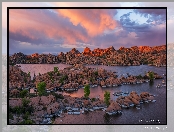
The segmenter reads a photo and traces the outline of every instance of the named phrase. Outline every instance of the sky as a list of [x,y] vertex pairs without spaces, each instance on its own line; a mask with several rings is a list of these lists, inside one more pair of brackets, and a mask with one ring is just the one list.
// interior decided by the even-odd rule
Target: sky
[[[122,47],[143,46],[141,45],[152,46],[162,45],[166,44],[166,9],[72,9],[10,9],[9,14],[9,48],[10,54],[21,52],[25,54],[40,53],[48,54],[49,53],[54,54],[58,54],[61,52],[65,52],[69,51],[73,48],[78,49],[81,53],[85,47],[89,47],[92,50],[98,48],[107,48],[112,46],[116,49]],[[54,7],[65,6],[74,6],[75,3],[53,3],[55,2],[39,4],[39,2],[34,4],[36,6],[40,4],[40,6]],[[148,6],[148,4],[138,3],[119,3],[117,2],[113,3],[109,2],[104,6],[124,6],[124,7],[132,5],[137,6]],[[20,2],[15,5],[18,6],[32,6],[32,2],[26,4]],[[173,18],[171,10],[170,12],[171,14],[169,19],[169,23],[173,24]],[[88,3],[87,6],[96,6],[98,3]],[[3,21],[2,24],[3,30],[5,30],[5,24]],[[10,3],[12,7],[15,3]],[[82,4],[78,3],[80,4],[75,6],[82,6]]]

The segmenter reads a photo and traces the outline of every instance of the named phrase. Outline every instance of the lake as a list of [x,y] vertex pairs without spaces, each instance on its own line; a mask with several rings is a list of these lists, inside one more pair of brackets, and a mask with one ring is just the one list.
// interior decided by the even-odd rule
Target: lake
[[[156,96],[155,97],[156,102],[155,103],[149,102],[151,103],[140,104],[140,109],[136,109],[135,107],[127,109],[123,109],[123,113],[121,116],[115,117],[109,117],[109,120],[107,120],[107,123],[116,124],[166,124],[167,116],[166,110],[167,111],[166,105],[167,99],[166,95],[167,87],[156,88],[157,84],[162,84],[162,80],[166,80],[166,76],[164,76],[164,79],[156,79],[153,84],[148,83],[138,84],[124,85],[117,87],[105,88],[101,88],[100,86],[92,88],[90,88],[90,97],[98,97],[102,99],[105,91],[110,91],[111,95],[111,99],[114,100],[118,97],[116,96],[115,96],[111,93],[118,91],[128,92],[135,91],[139,94],[142,92],[148,92]],[[166,72],[166,67],[158,67],[145,65],[135,66],[113,66],[93,65],[87,65],[87,67],[98,68],[103,68],[109,71],[113,71],[117,72],[117,75],[121,76],[121,75],[125,76],[128,72],[131,75],[139,75],[139,74],[143,75],[148,71],[153,71],[157,73],[162,76],[167,73]],[[37,76],[40,72],[42,74],[53,70],[55,66],[60,68],[58,69],[62,69],[69,66],[70,65],[62,64],[19,64],[21,69],[25,72],[30,72],[30,74],[33,78],[34,72]],[[78,89],[80,90],[70,93],[71,96],[76,97],[80,97],[84,95],[84,89]],[[94,122],[95,125],[97,123],[95,122]],[[91,120],[89,119],[87,118],[87,120]],[[98,123],[101,121],[96,122]]]

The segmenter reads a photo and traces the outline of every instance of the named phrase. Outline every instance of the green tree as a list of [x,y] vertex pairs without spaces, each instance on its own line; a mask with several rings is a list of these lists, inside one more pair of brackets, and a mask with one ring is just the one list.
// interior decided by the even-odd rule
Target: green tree
[[62,85],[64,81],[64,78],[62,76],[59,81]]
[[60,72],[58,70],[60,69],[58,67],[54,67],[54,71],[55,73]]
[[104,101],[108,107],[110,104],[110,92],[109,91],[105,91],[104,97]]
[[153,81],[154,77],[154,72],[150,72],[148,73],[150,81]]
[[45,82],[41,82],[39,83],[38,83],[37,87],[39,94],[39,96],[45,95],[46,93],[46,83]]
[[20,93],[20,97],[23,98],[27,96],[28,92],[28,90],[24,89],[26,90],[22,90]]
[[90,93],[90,87],[88,83],[87,85],[85,85],[84,91],[84,95],[85,97],[89,97]]
[[30,102],[30,100],[26,98],[23,98],[22,101],[22,106],[24,107],[28,107],[28,105]]

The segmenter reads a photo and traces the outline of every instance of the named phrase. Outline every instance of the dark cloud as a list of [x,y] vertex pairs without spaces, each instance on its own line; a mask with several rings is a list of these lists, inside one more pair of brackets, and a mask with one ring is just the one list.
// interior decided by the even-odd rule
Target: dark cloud
[[145,32],[149,31],[150,27],[150,25],[148,24],[144,24],[146,23],[142,24],[137,23],[139,22],[133,21],[130,19],[130,14],[133,12],[128,12],[130,13],[125,14],[120,17],[120,23],[124,29],[130,32]]

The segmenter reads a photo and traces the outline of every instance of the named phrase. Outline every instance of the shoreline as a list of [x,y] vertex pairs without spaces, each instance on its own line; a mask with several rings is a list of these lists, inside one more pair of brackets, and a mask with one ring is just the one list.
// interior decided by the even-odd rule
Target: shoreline
[[[68,99],[69,100],[67,104],[65,105],[63,100],[59,100],[58,103],[55,99],[56,95],[51,95],[56,91],[52,90],[54,91],[47,92],[48,96],[39,97],[37,94],[35,97],[29,97],[29,98],[35,109],[39,110],[34,112],[36,113],[30,117],[30,118],[36,122],[36,124],[42,123],[40,124],[50,124],[54,123],[52,119],[54,115],[59,117],[55,118],[55,123],[58,122],[56,123],[64,124],[65,122],[70,123],[71,121],[70,117],[74,117],[77,113],[77,117],[79,114],[79,120],[77,120],[77,123],[86,118],[83,114],[85,111],[89,111],[90,113],[94,112],[96,115],[90,114],[95,117],[91,123],[92,124],[98,120],[99,118],[103,119],[103,114],[100,118],[99,116],[96,112],[96,109],[100,109],[101,113],[106,113],[106,112],[112,116],[113,115],[121,113],[120,108],[123,109],[127,109],[132,107],[135,109],[139,110],[142,103],[145,104],[150,102],[155,104],[156,100],[155,101],[153,97],[150,97],[151,95],[147,93],[143,93],[148,95],[148,99],[143,99],[143,96],[138,96],[136,92],[130,93],[130,94],[125,91],[126,95],[119,94],[117,100],[116,100],[109,105],[109,107],[106,107],[104,103],[98,103],[99,106],[95,106],[95,101],[93,102],[92,103],[90,98],[86,103],[90,106],[84,107],[82,103],[83,101],[83,104],[85,100],[83,98],[75,97],[68,96],[64,95],[64,100]],[[61,87],[67,84],[69,84],[68,80],[77,80],[78,78],[82,80],[82,82],[88,78],[92,76],[94,76],[100,80],[101,79],[100,83],[106,83],[106,85],[111,86],[108,82],[113,83],[115,79],[118,81],[118,78],[115,73],[110,71],[110,72],[104,69],[89,68],[81,65],[76,65],[75,67],[71,66],[72,67],[68,67],[63,70],[57,70],[54,67],[54,71],[49,72],[39,75],[35,76],[36,78],[35,82],[31,83],[32,81],[28,73],[23,72],[19,67],[14,66],[10,67],[10,76],[11,80],[16,80],[16,82],[22,82],[22,78],[23,80],[27,76],[26,80],[28,84],[32,84],[31,88],[32,87],[38,83],[34,83],[36,82],[40,82],[44,80],[47,84],[51,84],[52,85],[46,87],[55,89],[54,85],[57,83],[58,86],[59,82],[57,82],[57,80],[61,80],[63,81],[63,85],[59,87]],[[133,80],[138,80],[133,76],[128,74],[127,77]],[[90,84],[90,82],[94,82],[97,80],[90,79],[84,84]],[[69,113],[65,113],[65,118],[63,119],[64,114],[62,114],[65,106],[66,109],[65,110]],[[13,92],[21,92],[20,89],[14,89],[15,91]],[[122,77],[122,82],[126,82],[125,77]],[[75,81],[74,82],[69,83],[74,85],[74,88],[76,85]],[[17,104],[20,104],[20,101],[16,101]],[[38,118],[36,119],[35,120],[35,116],[38,115]],[[14,102],[10,103],[11,104],[15,104],[15,99]],[[74,104],[75,102],[75,105],[70,106],[70,104]],[[19,119],[15,117],[17,116],[14,116],[16,120],[18,120]],[[19,120],[22,121],[21,117],[20,116]],[[58,98],[59,97],[63,98],[59,94]],[[83,79],[81,76],[82,74],[84,77]],[[54,112],[58,109],[57,113]],[[61,118],[63,121],[58,120]],[[99,84],[103,86],[105,85],[103,84]],[[130,97],[126,97],[129,94]],[[61,79],[63,76],[64,80]],[[97,104],[97,99],[96,97],[96,99],[95,98]],[[98,100],[99,101],[103,102],[102,100]],[[59,106],[61,109],[58,110]],[[139,76],[140,78],[143,76]],[[81,103],[77,103],[77,102],[81,102]],[[157,75],[158,77],[158,74],[154,74]],[[122,84],[121,82],[118,83]],[[67,77],[64,76],[67,75]],[[68,88],[70,87],[65,87]],[[48,101],[50,100],[51,102]],[[79,107],[74,107],[77,106]]]

